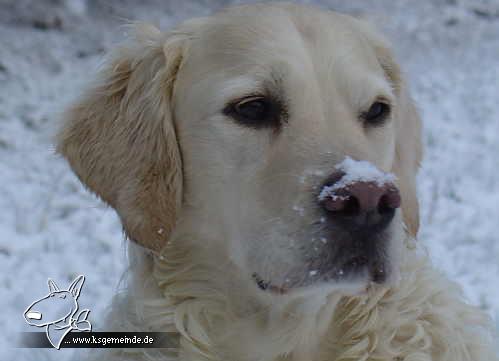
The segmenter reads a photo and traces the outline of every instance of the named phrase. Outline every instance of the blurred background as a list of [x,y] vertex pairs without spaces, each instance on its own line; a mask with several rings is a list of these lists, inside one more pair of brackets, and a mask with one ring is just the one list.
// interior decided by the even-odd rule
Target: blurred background
[[[106,51],[125,37],[123,24],[133,20],[146,20],[165,30],[186,18],[206,15],[220,8],[240,1],[218,0],[0,0],[0,210],[0,360],[67,360],[74,351],[14,349],[17,331],[34,331],[25,324],[22,313],[31,302],[47,293],[47,278],[51,277],[62,287],[67,287],[76,275],[84,274],[86,278],[79,304],[92,310],[90,317],[96,330],[125,267],[125,250],[121,228],[114,212],[85,190],[62,159],[55,154],[52,139],[60,113],[94,75]],[[419,179],[422,224],[419,241],[427,245],[436,266],[462,285],[467,299],[490,314],[499,329],[499,118],[499,0],[318,0],[300,1],[366,18],[379,27],[392,42],[424,121],[425,156]]]

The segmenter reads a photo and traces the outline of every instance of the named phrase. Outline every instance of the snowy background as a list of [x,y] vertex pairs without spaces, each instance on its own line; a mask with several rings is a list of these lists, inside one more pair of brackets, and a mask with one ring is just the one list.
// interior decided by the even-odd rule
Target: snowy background
[[[32,330],[23,322],[22,312],[34,299],[47,293],[46,280],[51,276],[63,288],[77,275],[84,274],[87,278],[79,304],[92,309],[90,320],[97,324],[117,286],[124,267],[125,254],[120,226],[114,212],[84,190],[63,160],[54,154],[52,138],[59,114],[66,104],[76,97],[102,60],[103,54],[124,36],[121,24],[134,19],[147,20],[165,29],[183,19],[206,14],[233,1],[127,0],[0,0],[0,210],[0,333],[0,360],[67,360],[73,350],[21,350],[13,348],[16,331]],[[480,1],[464,0],[356,0],[315,0],[324,7],[366,17],[379,26],[392,41],[424,119],[425,159],[418,183],[422,210],[420,239],[428,245],[437,266],[462,285],[468,299],[488,312],[499,326],[499,103],[499,0]]]

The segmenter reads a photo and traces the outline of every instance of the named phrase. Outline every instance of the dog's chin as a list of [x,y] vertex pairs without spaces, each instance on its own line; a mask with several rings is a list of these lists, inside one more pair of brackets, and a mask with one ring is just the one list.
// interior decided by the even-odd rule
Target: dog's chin
[[264,280],[256,273],[253,274],[253,280],[260,291],[269,295],[280,296],[298,296],[319,293],[329,294],[334,293],[344,296],[360,296],[366,293],[369,288],[374,284],[372,277],[367,266],[363,266],[353,272],[344,274],[340,277],[333,277],[327,274],[316,277],[316,279],[293,284],[276,284],[271,281]]
[[253,273],[252,277],[254,282],[261,292],[272,295],[280,296],[285,295],[298,295],[313,292],[338,293],[348,296],[355,296],[365,294],[369,288],[376,287],[389,287],[395,284],[398,279],[398,273],[393,263],[385,259],[369,259],[362,257],[352,257],[344,262],[341,267],[333,268],[329,270],[315,270],[306,272],[299,274],[294,277],[289,277],[283,282],[276,282],[275,280],[265,279],[257,273]]

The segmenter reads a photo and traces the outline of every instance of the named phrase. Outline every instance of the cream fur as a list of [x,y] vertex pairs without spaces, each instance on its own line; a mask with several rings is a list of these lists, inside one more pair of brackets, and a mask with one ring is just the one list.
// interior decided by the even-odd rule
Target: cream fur
[[[320,307],[306,298],[271,300],[266,304],[253,307],[251,297],[241,296],[247,304],[241,304],[241,299],[228,297],[231,292],[224,283],[226,269],[209,269],[193,260],[185,253],[166,248],[163,256],[152,257],[136,246],[132,246],[134,276],[126,295],[119,295],[113,304],[109,322],[119,320],[111,329],[124,330],[162,330],[176,332],[180,348],[161,352],[112,351],[93,355],[90,360],[257,360],[321,360],[342,360],[461,361],[498,360],[492,345],[490,321],[481,311],[465,302],[459,286],[448,279],[433,267],[426,252],[412,241],[406,240],[400,281],[393,287],[372,286],[364,295],[341,297],[337,295],[317,293],[313,296],[328,301]],[[126,324],[119,324],[124,314],[130,314]],[[330,320],[323,324],[319,320]]]
[[[421,157],[420,121],[401,74],[385,40],[363,22],[338,14],[290,4],[259,4],[233,8],[211,17],[189,21],[167,34],[147,25],[136,26],[136,36],[114,53],[98,77],[98,82],[67,113],[58,140],[58,151],[65,156],[82,182],[118,212],[128,237],[136,243],[130,243],[130,267],[125,291],[115,297],[107,323],[109,330],[172,331],[178,345],[170,350],[107,350],[89,355],[92,360],[114,360],[325,361],[356,360],[400,361],[496,361],[487,318],[478,309],[466,303],[458,287],[434,269],[425,250],[414,241],[419,223],[415,180]],[[383,285],[372,285],[363,278],[300,288],[283,295],[260,291],[250,276],[255,271],[266,279],[281,282],[290,275],[298,275],[306,269],[299,250],[309,246],[325,233],[313,192],[344,156],[370,161],[383,170],[395,173],[403,204],[389,227],[391,246],[388,251],[394,272],[390,281]],[[223,115],[220,110],[232,99],[262,91],[272,92],[287,104],[289,116],[286,126],[278,131],[248,129]],[[380,97],[393,104],[391,117],[384,126],[369,130],[359,124],[358,114]]]

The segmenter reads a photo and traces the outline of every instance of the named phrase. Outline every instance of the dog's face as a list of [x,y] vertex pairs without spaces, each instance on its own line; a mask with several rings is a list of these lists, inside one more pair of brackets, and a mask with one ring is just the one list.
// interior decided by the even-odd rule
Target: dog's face
[[[118,211],[131,238],[158,251],[168,239],[187,230],[200,236],[189,245],[218,266],[226,262],[235,265],[238,279],[245,279],[268,292],[281,293],[316,285],[331,285],[354,280],[384,282],[395,271],[398,245],[403,241],[403,223],[413,235],[417,229],[417,205],[413,180],[419,160],[419,121],[405,90],[397,68],[383,41],[362,23],[345,16],[298,7],[253,5],[236,9],[190,24],[167,37],[147,30],[136,46],[120,53],[106,73],[104,84],[70,112],[70,119],[62,133],[59,149],[70,161],[75,171],[85,183]],[[341,204],[336,201],[336,196],[324,199],[319,196],[324,187],[333,187],[345,176],[336,167],[346,157],[368,161],[384,172],[393,172],[398,179],[386,187],[363,181],[340,190]],[[402,210],[398,208],[397,196],[401,198]]]

